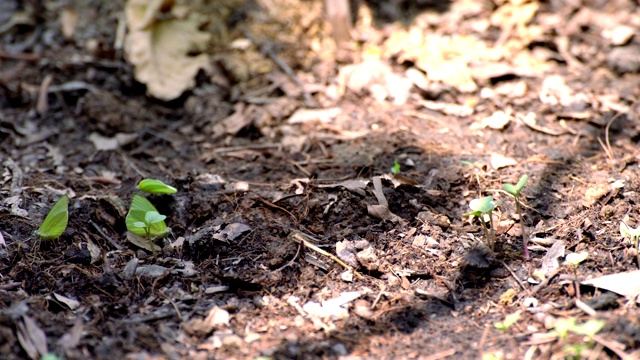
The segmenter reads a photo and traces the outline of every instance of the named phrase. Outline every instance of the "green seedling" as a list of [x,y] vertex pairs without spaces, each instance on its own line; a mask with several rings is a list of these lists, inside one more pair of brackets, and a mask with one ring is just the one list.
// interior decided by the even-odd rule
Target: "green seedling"
[[[495,243],[495,228],[493,222],[492,213],[499,204],[499,202],[494,202],[492,195],[486,197],[472,200],[469,205],[472,211],[462,215],[465,216],[477,216],[480,220],[482,224],[482,228],[486,238],[488,247],[493,251]],[[489,219],[487,223],[485,216]]]
[[176,188],[166,184],[160,180],[152,179],[143,179],[138,186],[141,191],[152,194],[174,194],[177,192]]
[[494,323],[494,327],[499,330],[504,331],[506,331],[519,320],[520,315],[521,311],[518,311],[506,316],[504,320],[505,321]]
[[139,236],[146,237],[149,241],[150,246],[155,258],[155,249],[153,240],[157,238],[161,238],[169,234],[171,230],[167,226],[165,222],[166,216],[160,214],[154,206],[145,198],[139,195],[134,195],[131,206],[126,218],[126,222],[127,230]]
[[394,164],[390,169],[391,173],[395,175],[398,174],[400,174],[401,170],[401,167],[397,159],[394,159]]
[[638,267],[640,268],[640,241],[639,243],[640,235],[640,226],[633,228],[626,224],[629,222],[629,216],[625,215],[622,222],[620,224],[620,233],[623,238],[629,238],[629,241],[635,245],[636,249],[636,258]]
[[579,253],[571,253],[566,255],[564,265],[568,265],[572,268],[575,278],[574,285],[576,296],[580,300],[579,284],[577,274],[577,268],[579,264],[588,258],[588,251],[584,251]]
[[35,233],[37,237],[41,239],[41,241],[53,240],[59,238],[66,229],[68,222],[68,196],[62,196],[54,205],[45,218],[45,219],[39,228]]
[[525,174],[521,177],[516,185],[508,184],[503,185],[504,190],[515,199],[516,205],[516,210],[519,216],[522,234],[524,253],[525,258],[530,258],[528,247],[528,238],[524,222],[521,203],[519,199],[520,192],[525,185],[528,179],[528,175]]
[[[556,336],[561,342],[565,343],[563,349],[566,354],[568,359],[580,359],[581,354],[584,349],[591,346],[593,342],[593,337],[605,326],[606,322],[602,320],[592,319],[578,325],[573,317],[566,319],[558,319],[553,330],[552,329],[551,334]],[[588,339],[584,340],[579,344],[567,344],[569,332],[570,333],[583,336]]]

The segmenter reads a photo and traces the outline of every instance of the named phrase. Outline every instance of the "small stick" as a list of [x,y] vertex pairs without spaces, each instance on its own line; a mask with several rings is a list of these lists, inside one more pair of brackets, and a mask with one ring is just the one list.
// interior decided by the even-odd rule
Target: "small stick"
[[357,277],[362,278],[362,275],[353,269],[347,264],[335,256],[321,249],[315,245],[306,240],[304,235],[298,231],[293,231],[289,236],[289,238],[299,243],[301,243],[305,246],[321,254],[330,258],[343,267],[348,270],[353,272]]
[[524,283],[519,279],[515,273],[504,261],[500,260],[500,262],[510,273],[524,291],[531,297],[533,296],[533,295],[529,289],[525,287]]

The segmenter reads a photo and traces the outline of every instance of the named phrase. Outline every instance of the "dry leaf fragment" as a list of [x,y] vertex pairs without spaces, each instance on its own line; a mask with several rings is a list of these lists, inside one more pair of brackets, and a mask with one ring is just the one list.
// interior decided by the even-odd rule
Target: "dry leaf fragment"
[[125,39],[125,50],[128,59],[135,67],[135,76],[137,80],[147,85],[147,90],[150,95],[162,100],[168,101],[178,98],[186,90],[195,85],[195,76],[200,69],[209,69],[209,57],[204,54],[190,56],[192,52],[204,51],[210,39],[210,34],[200,31],[199,27],[201,22],[193,17],[182,19],[173,19],[159,20],[155,19],[158,11],[166,4],[161,0],[149,1],[132,0],[127,3],[126,9],[128,26],[131,31]]
[[518,163],[515,159],[508,157],[506,157],[500,154],[494,153],[492,153],[490,159],[491,167],[497,170],[501,168],[515,165]]
[[188,334],[197,335],[206,335],[210,333],[215,329],[219,329],[228,326],[230,317],[229,313],[225,310],[215,305],[209,312],[206,318],[202,319],[193,319],[184,324],[184,329]]
[[366,195],[365,189],[369,181],[363,180],[349,180],[338,183],[322,185],[317,186],[320,188],[328,188],[343,187],[350,191],[362,196]]
[[640,270],[634,270],[636,271],[625,272],[608,275],[580,282],[584,285],[589,285],[598,288],[608,290],[631,299],[636,298],[640,295]]
[[31,359],[37,359],[48,353],[47,340],[46,334],[44,332],[38,325],[35,320],[27,315],[23,315],[22,320],[17,323],[18,332],[17,333],[18,340],[25,351]]
[[511,115],[510,111],[500,111],[495,112],[488,117],[482,119],[482,126],[487,127],[494,129],[499,130],[503,130],[510,121]]
[[72,39],[74,37],[78,20],[78,15],[76,11],[72,9],[68,8],[62,10],[60,14],[60,18],[59,19],[62,33],[64,38],[68,40]]

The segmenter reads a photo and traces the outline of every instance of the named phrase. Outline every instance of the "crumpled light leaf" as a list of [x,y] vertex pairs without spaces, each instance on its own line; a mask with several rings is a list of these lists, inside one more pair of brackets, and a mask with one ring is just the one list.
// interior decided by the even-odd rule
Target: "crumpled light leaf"
[[[147,90],[150,95],[161,100],[168,101],[178,98],[186,90],[195,85],[195,77],[199,70],[209,68],[209,57],[205,54],[192,56],[188,54],[204,50],[210,39],[210,34],[198,30],[201,22],[194,17],[183,19],[167,19],[151,21],[150,17],[160,10],[146,11],[139,1],[131,1],[127,2],[127,21],[130,31],[125,40],[125,51],[129,62],[135,66],[135,79],[147,85]],[[158,6],[158,2],[150,1],[148,7]]]

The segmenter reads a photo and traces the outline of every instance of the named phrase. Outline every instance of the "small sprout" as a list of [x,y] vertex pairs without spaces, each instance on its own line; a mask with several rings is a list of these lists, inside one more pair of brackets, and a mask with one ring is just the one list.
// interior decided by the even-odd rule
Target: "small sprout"
[[516,312],[506,316],[504,321],[502,322],[498,322],[494,323],[494,327],[499,330],[504,331],[506,331],[519,320],[520,315],[520,311],[516,311]]
[[178,191],[176,188],[166,184],[160,180],[152,179],[145,179],[140,182],[138,186],[141,191],[152,194],[174,194]]
[[588,254],[587,250],[579,253],[571,253],[566,255],[564,264],[566,265],[570,265],[574,267],[576,267],[582,262],[588,258]]
[[563,318],[556,321],[553,332],[557,335],[559,339],[566,340],[569,332],[579,335],[587,336],[592,337],[598,333],[605,326],[606,322],[603,320],[592,319],[585,322],[581,324],[577,324],[575,318]]
[[396,174],[400,174],[401,170],[401,167],[397,160],[398,159],[394,159],[394,164],[390,169],[391,173],[395,175]]
[[127,230],[139,236],[147,237],[154,256],[155,256],[155,249],[153,239],[163,237],[169,234],[171,230],[167,226],[165,222],[166,216],[160,214],[154,206],[145,198],[139,195],[134,195],[131,206],[126,218],[126,222]]
[[639,243],[640,235],[640,226],[633,228],[628,225],[629,219],[628,213],[623,219],[623,220],[620,224],[620,233],[623,238],[629,238],[629,241],[635,245],[636,249],[636,255],[637,259],[638,267],[640,267],[640,241]]
[[525,258],[530,258],[528,247],[528,238],[524,222],[522,210],[522,206],[519,198],[520,192],[525,185],[528,179],[528,175],[524,174],[526,175],[522,175],[518,182],[515,186],[511,184],[504,184],[503,186],[504,190],[514,198],[516,203],[516,210],[518,214],[520,221],[520,225],[522,233],[523,245]]
[[[488,247],[493,251],[495,242],[495,229],[493,223],[492,213],[500,202],[494,202],[492,195],[486,197],[472,200],[469,204],[469,206],[473,211],[463,214],[463,216],[477,216],[481,222],[483,231],[487,240]],[[487,224],[487,220],[485,218],[485,214],[489,220],[489,224]]]
[[571,253],[566,255],[564,265],[568,265],[572,267],[574,273],[575,279],[574,285],[576,296],[580,300],[580,292],[578,279],[577,272],[577,268],[579,264],[588,258],[588,251],[584,251],[579,253]]
[[504,184],[503,186],[505,191],[509,193],[511,195],[516,198],[519,197],[520,192],[526,183],[528,179],[528,175],[524,174],[526,175],[522,175],[518,182],[515,186],[511,184]]
[[66,229],[68,222],[68,196],[62,196],[54,205],[39,228],[35,233],[42,241],[58,239]]
[[582,324],[575,326],[571,331],[578,335],[589,336],[587,337],[592,337],[598,333],[606,325],[606,321],[603,320],[591,319]]

